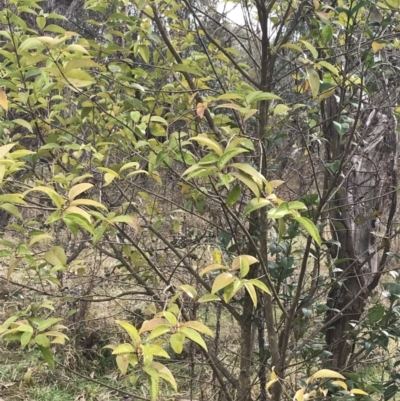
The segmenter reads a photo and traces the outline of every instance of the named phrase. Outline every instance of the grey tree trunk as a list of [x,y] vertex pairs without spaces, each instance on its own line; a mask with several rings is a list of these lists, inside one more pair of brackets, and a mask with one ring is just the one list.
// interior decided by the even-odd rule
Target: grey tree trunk
[[[332,237],[339,245],[332,248],[332,256],[342,261],[337,266],[341,271],[336,275],[334,284],[328,296],[327,306],[338,311],[328,311],[327,316],[326,342],[332,354],[330,365],[339,369],[349,368],[349,363],[354,347],[351,335],[352,321],[358,322],[364,310],[366,299],[379,281],[379,276],[386,259],[387,246],[380,262],[378,249],[381,244],[381,237],[390,237],[393,216],[391,212],[396,206],[396,185],[398,142],[395,119],[389,109],[370,108],[361,113],[359,127],[352,127],[344,137],[340,137],[333,126],[333,121],[338,118],[336,99],[332,97],[325,103],[325,119],[324,133],[326,138],[330,138],[329,159],[341,163],[343,167],[339,175],[328,171],[325,183],[325,189],[333,194],[329,202],[329,217]],[[386,223],[386,228],[381,224],[381,220]]]

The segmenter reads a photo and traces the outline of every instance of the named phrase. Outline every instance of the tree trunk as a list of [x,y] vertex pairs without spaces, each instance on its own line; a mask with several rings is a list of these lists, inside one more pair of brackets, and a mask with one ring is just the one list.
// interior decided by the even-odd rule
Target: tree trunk
[[[329,176],[326,180],[326,190],[333,194],[328,204],[332,237],[339,245],[332,247],[332,254],[338,260],[342,260],[336,267],[342,270],[336,274],[335,281],[329,294],[327,305],[333,310],[327,311],[326,332],[326,341],[333,358],[328,363],[333,367],[339,369],[349,368],[348,363],[354,348],[354,339],[351,334],[353,321],[358,322],[364,310],[366,300],[374,286],[382,268],[382,263],[378,265],[378,252],[380,224],[381,217],[385,219],[392,204],[396,202],[395,177],[397,173],[397,151],[398,143],[395,128],[395,120],[391,115],[390,110],[369,109],[360,114],[360,127],[349,131],[344,137],[340,137],[333,126],[333,121],[337,119],[338,109],[335,98],[331,97],[325,104],[325,120],[324,133],[326,138],[330,138],[329,159],[343,164],[340,175],[328,171]],[[390,236],[392,213],[388,218],[386,230],[381,231],[381,235]]]

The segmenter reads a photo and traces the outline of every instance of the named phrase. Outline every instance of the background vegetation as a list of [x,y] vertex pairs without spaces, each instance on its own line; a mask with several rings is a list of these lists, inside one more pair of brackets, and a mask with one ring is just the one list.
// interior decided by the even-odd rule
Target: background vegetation
[[0,2],[0,221],[2,233],[0,241],[1,352],[0,395],[4,400],[129,400],[182,399],[234,401],[328,398],[388,400],[396,396],[400,382],[397,345],[400,332],[397,195],[398,187],[398,58],[399,0],[347,1],[238,0],[229,2],[186,0],[105,0],[67,1],[10,0]]

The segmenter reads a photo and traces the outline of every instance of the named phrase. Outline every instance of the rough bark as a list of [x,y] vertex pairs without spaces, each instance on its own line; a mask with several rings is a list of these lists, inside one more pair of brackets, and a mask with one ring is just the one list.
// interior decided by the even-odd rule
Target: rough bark
[[395,176],[398,141],[395,129],[395,121],[389,110],[369,109],[360,114],[360,127],[352,130],[345,138],[340,138],[334,129],[333,122],[337,116],[337,108],[332,97],[325,108],[326,116],[324,131],[325,137],[330,138],[330,147],[329,151],[331,160],[339,160],[342,164],[341,173],[330,177],[326,182],[334,194],[329,203],[329,215],[332,232],[332,239],[341,244],[332,248],[333,256],[342,261],[338,266],[342,271],[335,277],[335,282],[328,296],[327,306],[338,311],[327,311],[327,321],[326,342],[332,354],[331,365],[339,369],[346,369],[354,347],[354,340],[352,336],[352,321],[358,322],[364,310],[366,300],[371,290],[371,284],[379,273],[378,262],[378,246],[380,242],[378,234],[381,219],[388,219],[386,234],[390,231],[392,216],[386,217],[392,205],[396,200],[393,180]]

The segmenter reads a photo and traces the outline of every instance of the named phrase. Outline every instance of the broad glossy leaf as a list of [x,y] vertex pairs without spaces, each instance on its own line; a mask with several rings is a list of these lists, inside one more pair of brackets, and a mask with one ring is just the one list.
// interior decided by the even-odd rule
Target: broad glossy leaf
[[187,338],[201,346],[203,349],[207,350],[207,347],[203,339],[199,333],[197,331],[190,328],[189,328],[183,327],[185,328],[179,328],[179,332],[183,333]]
[[314,99],[318,97],[320,85],[320,78],[318,72],[314,69],[310,67],[307,67],[306,69],[309,85],[310,83],[311,93],[312,91],[312,96]]
[[44,359],[51,369],[54,369],[55,365],[54,358],[52,353],[49,347],[38,346],[41,352]]
[[2,106],[5,111],[8,111],[8,101],[6,93],[2,90],[0,90],[0,106]]
[[309,383],[314,380],[317,379],[337,379],[346,380],[344,376],[339,373],[332,370],[327,369],[323,369],[318,371],[311,376],[307,379],[307,383]]
[[128,322],[120,320],[116,320],[116,323],[120,325],[129,335],[131,338],[134,345],[137,346],[141,343],[140,336],[137,330],[133,325]]
[[150,366],[157,371],[160,377],[167,381],[172,387],[176,392],[177,390],[177,385],[174,377],[168,368],[162,364],[158,362],[153,361]]
[[322,241],[318,230],[314,223],[309,219],[305,217],[295,217],[294,220],[295,220],[308,232],[318,245],[321,245]]
[[200,272],[200,276],[202,276],[207,273],[211,271],[218,270],[227,270],[229,269],[228,266],[225,266],[218,263],[217,263],[210,265],[205,268]]
[[210,302],[217,301],[221,301],[220,297],[216,296],[218,295],[210,294],[206,294],[199,298],[197,302],[200,303]]
[[245,216],[251,213],[256,210],[260,209],[267,206],[271,204],[272,203],[268,200],[264,198],[254,198],[247,204],[243,212],[243,216]]
[[255,308],[257,305],[257,294],[254,287],[252,283],[248,281],[246,282],[245,280],[244,285],[248,292],[250,296]]
[[199,143],[206,146],[214,151],[217,155],[222,156],[223,152],[223,151],[220,145],[215,141],[205,136],[197,136],[189,139],[189,140],[198,142]]
[[226,272],[219,274],[215,279],[213,284],[211,293],[214,294],[219,291],[219,290],[224,288],[234,281],[237,278],[230,273]]
[[70,201],[74,200],[77,196],[84,192],[93,187],[93,184],[87,183],[82,183],[76,185],[71,188],[68,194],[68,198]]
[[135,352],[135,348],[129,343],[123,343],[125,344],[121,344],[114,349],[112,353],[113,354],[131,353],[133,353]]
[[214,337],[214,335],[212,331],[206,326],[202,323],[198,321],[189,321],[180,324],[180,327],[186,327],[191,328],[202,333],[207,335],[211,337]]
[[180,354],[181,354],[183,350],[183,346],[185,338],[183,334],[179,332],[178,332],[171,335],[170,340],[171,347],[175,353]]

